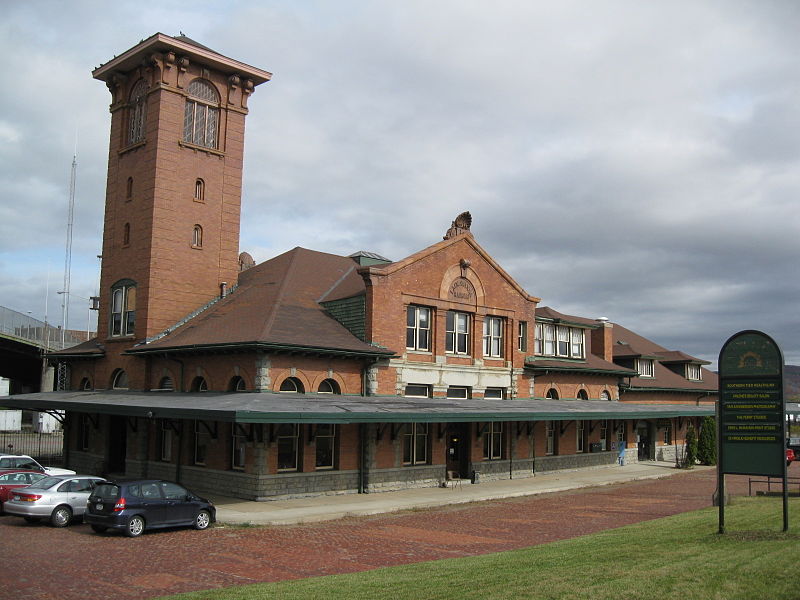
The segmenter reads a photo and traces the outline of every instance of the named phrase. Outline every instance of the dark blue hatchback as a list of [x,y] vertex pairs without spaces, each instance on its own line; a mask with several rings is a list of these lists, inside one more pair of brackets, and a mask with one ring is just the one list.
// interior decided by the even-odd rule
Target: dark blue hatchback
[[137,537],[147,529],[180,526],[190,526],[202,530],[208,528],[216,519],[215,507],[211,502],[196,495],[177,483],[160,480],[122,480],[104,482],[96,487],[88,499],[84,520],[98,534],[110,529],[121,529],[128,537]]

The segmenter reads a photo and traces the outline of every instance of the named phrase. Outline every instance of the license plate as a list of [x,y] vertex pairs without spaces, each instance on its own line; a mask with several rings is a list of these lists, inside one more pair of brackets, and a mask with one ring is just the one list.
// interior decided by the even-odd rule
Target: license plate
[[97,503],[95,507],[98,510],[102,510],[103,508],[103,504],[101,503]]

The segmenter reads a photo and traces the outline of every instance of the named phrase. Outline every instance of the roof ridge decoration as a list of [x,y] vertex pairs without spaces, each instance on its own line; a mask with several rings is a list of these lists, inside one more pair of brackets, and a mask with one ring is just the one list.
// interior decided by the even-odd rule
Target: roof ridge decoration
[[447,240],[470,231],[472,220],[471,214],[468,210],[458,215],[451,225],[442,240]]

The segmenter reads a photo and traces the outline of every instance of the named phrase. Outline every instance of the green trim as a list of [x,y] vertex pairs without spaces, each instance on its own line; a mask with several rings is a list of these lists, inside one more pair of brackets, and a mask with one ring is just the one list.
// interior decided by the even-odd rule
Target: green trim
[[624,393],[633,392],[667,392],[690,393],[718,394],[719,393],[718,389],[710,388],[676,388],[654,387],[632,387],[623,387]]

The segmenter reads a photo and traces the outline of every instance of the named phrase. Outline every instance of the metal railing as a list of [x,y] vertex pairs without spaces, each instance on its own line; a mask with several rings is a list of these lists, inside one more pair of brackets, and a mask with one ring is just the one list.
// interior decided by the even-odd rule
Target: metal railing
[[[748,495],[752,497],[753,488],[753,484],[767,484],[767,494],[773,493],[772,487],[775,486],[779,487],[778,491],[782,491],[783,487],[783,478],[777,477],[771,477],[767,476],[766,479],[749,478],[748,483]],[[800,478],[796,477],[787,477],[786,482],[787,490],[790,490],[793,485],[798,485],[798,494],[800,494]]]
[[0,306],[0,333],[38,346],[48,350],[58,350],[74,346],[87,340],[87,333],[68,330],[64,332],[64,342],[62,346],[62,337],[61,328],[34,318],[6,307]]
[[63,431],[59,430],[51,433],[29,431],[13,432],[0,432],[0,454],[24,455],[31,456],[41,463],[48,466],[62,466],[64,458],[63,448],[64,440]]

